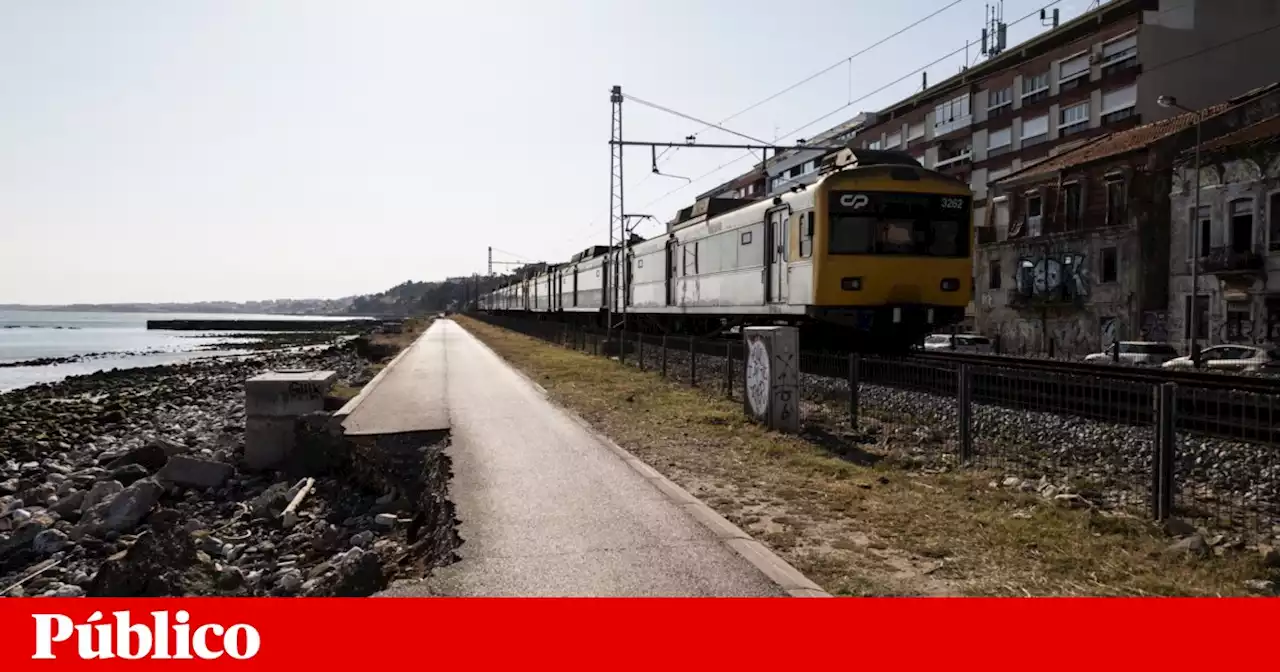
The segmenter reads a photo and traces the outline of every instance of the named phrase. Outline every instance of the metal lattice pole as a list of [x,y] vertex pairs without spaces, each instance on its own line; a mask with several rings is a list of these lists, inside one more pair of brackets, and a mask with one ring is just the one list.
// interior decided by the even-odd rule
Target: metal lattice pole
[[618,268],[625,260],[615,258],[616,250],[614,234],[615,229],[619,234],[616,242],[621,243],[625,235],[624,202],[622,126],[622,106],[623,98],[621,86],[614,85],[611,91],[612,120],[611,125],[611,170],[610,193],[609,242],[609,254],[607,258],[611,260],[609,290],[605,298],[607,323],[606,327],[611,332],[613,325],[613,316],[619,288],[618,282],[619,274]]

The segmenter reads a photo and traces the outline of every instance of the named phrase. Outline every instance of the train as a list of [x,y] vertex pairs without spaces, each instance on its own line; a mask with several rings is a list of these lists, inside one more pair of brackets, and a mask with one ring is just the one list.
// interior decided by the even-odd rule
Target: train
[[823,160],[817,181],[759,201],[705,198],[680,213],[663,235],[622,245],[589,247],[563,263],[539,265],[476,299],[481,312],[567,322],[600,329],[710,335],[754,325],[800,326],[802,342],[872,351],[905,351],[928,335],[961,322],[973,296],[972,227],[973,193],[963,181],[924,167],[906,153],[845,148]]

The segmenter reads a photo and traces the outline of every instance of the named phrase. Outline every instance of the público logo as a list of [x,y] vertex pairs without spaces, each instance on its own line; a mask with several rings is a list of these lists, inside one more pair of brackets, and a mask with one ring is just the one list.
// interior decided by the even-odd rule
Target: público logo
[[33,660],[56,660],[58,652],[71,658],[70,644],[74,635],[75,647],[74,656],[84,660],[121,658],[127,660],[151,659],[162,660],[215,660],[225,656],[238,660],[249,660],[259,653],[261,641],[259,633],[253,626],[241,623],[225,626],[218,624],[203,624],[194,628],[189,624],[190,614],[184,610],[177,610],[171,617],[168,611],[150,611],[151,622],[131,623],[129,611],[111,612],[115,622],[105,621],[102,612],[96,610],[82,623],[77,624],[68,616],[61,614],[33,614],[36,633]]

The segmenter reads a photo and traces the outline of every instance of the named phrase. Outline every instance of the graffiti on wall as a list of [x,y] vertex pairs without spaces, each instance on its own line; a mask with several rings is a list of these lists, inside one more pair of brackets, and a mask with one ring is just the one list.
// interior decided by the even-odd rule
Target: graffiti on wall
[[1018,294],[1025,298],[1032,298],[1053,301],[1069,301],[1088,298],[1090,288],[1090,281],[1085,256],[1077,253],[1066,253],[1058,255],[1047,255],[1033,258],[1027,257],[1019,259],[1015,281]]
[[1168,312],[1164,311],[1144,311],[1142,318],[1141,333],[1143,340],[1155,342],[1166,342],[1169,338]]
[[1218,328],[1218,342],[1242,344],[1260,344],[1280,342],[1280,314],[1271,314],[1266,321],[1249,319],[1227,319]]
[[1120,339],[1121,325],[1120,320],[1115,317],[1102,317],[1100,320],[1100,342],[1103,348],[1109,347]]

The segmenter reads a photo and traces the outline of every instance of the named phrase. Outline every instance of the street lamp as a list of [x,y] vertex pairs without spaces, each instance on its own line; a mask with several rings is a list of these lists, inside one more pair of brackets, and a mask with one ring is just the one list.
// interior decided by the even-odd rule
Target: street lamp
[[1191,339],[1190,355],[1194,368],[1200,368],[1200,349],[1197,336],[1200,312],[1198,298],[1199,267],[1201,256],[1200,244],[1201,236],[1200,226],[1201,172],[1200,150],[1201,146],[1201,127],[1202,115],[1200,111],[1188,109],[1177,102],[1174,96],[1160,95],[1157,100],[1158,105],[1165,108],[1175,108],[1195,115],[1196,140],[1194,154],[1195,188],[1193,219],[1192,223],[1191,304],[1189,324],[1189,331]]

